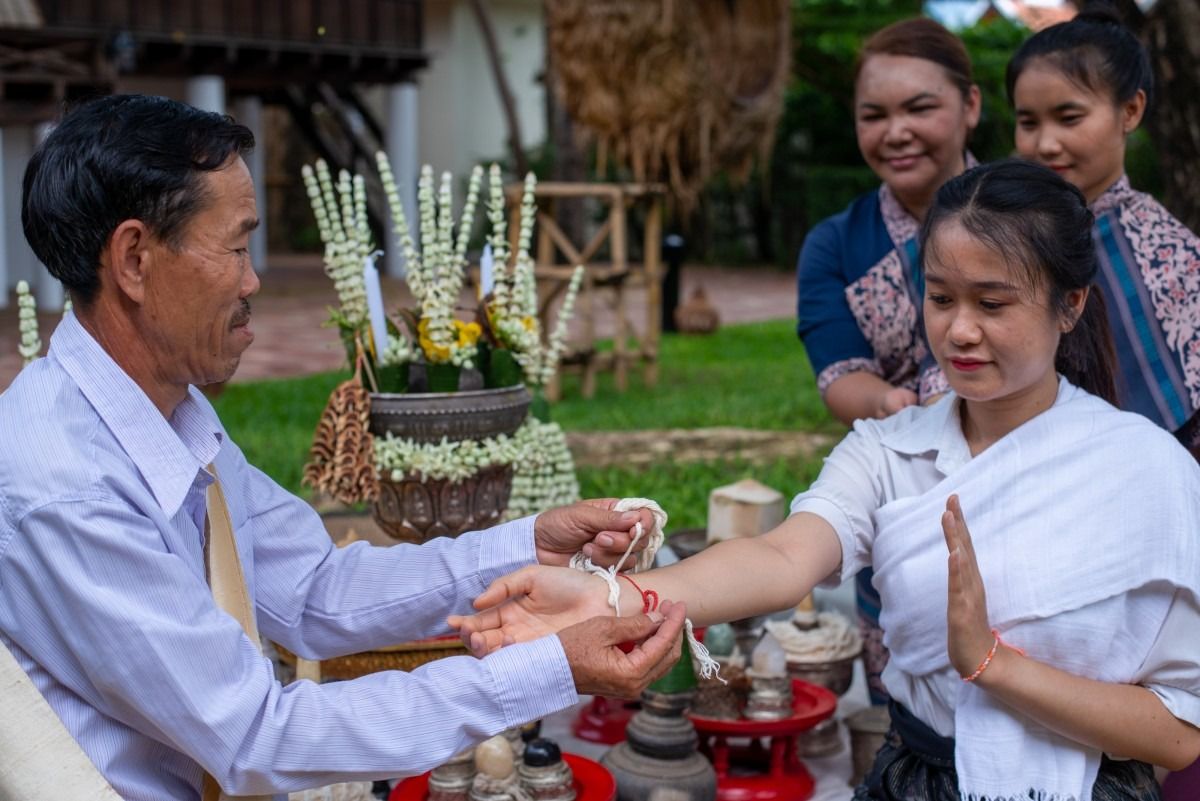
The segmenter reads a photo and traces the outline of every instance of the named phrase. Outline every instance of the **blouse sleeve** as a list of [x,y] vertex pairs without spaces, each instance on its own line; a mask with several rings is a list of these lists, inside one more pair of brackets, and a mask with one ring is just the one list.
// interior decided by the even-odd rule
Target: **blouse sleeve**
[[1200,661],[1197,657],[1196,635],[1200,630],[1200,605],[1190,592],[1179,590],[1174,594],[1163,623],[1139,674],[1139,682],[1156,694],[1173,716],[1200,728]]
[[826,585],[834,587],[871,564],[871,551],[875,532],[872,513],[883,504],[882,474],[884,465],[878,427],[875,421],[860,420],[855,422],[854,429],[830,452],[817,479],[808,490],[797,495],[791,503],[791,514],[806,512],[819,516],[834,528],[842,547],[841,568],[827,579]]
[[872,348],[860,329],[851,311],[845,296],[847,281],[844,262],[845,256],[838,220],[828,219],[819,224],[810,231],[801,250],[798,266],[798,334],[803,343],[822,392],[832,381],[827,375],[841,366],[855,368],[842,370],[841,374],[861,370],[880,373]]

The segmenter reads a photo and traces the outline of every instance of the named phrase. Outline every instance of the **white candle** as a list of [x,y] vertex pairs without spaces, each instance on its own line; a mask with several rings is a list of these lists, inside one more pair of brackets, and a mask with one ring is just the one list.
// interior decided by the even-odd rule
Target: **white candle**
[[382,251],[375,251],[367,256],[364,261],[363,274],[364,287],[366,296],[370,326],[377,360],[381,358],[388,345],[388,335],[379,274],[375,266],[375,261],[378,256],[382,255]]
[[490,243],[484,245],[480,261],[480,298],[486,297],[492,291],[494,282],[494,259]]

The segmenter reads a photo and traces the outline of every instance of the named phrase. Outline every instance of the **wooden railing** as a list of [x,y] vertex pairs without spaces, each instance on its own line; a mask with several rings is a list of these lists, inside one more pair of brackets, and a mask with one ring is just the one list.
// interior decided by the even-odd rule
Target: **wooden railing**
[[354,47],[369,50],[418,51],[421,47],[421,0],[40,0],[46,31],[101,32],[127,31],[138,38],[181,41],[224,41],[231,45],[273,43],[317,49]]

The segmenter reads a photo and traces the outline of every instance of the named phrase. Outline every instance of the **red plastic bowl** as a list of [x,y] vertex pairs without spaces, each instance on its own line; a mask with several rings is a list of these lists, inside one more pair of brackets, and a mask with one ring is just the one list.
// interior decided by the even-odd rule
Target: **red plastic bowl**
[[[578,755],[565,753],[563,757],[572,771],[574,778],[574,785],[577,795],[577,801],[616,801],[616,783],[611,774],[599,763]],[[419,776],[407,778],[398,783],[389,796],[389,801],[426,801],[428,793],[428,784],[429,772]]]

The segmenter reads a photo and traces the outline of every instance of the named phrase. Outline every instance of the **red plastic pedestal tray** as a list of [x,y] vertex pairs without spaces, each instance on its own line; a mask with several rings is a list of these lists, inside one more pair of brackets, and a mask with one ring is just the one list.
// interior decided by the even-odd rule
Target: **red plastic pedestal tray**
[[[799,680],[793,680],[793,715],[779,720],[759,721],[746,719],[730,720],[690,716],[700,738],[702,749],[712,762],[718,778],[717,801],[804,801],[812,797],[815,784],[813,778],[796,753],[796,736],[833,715],[837,705],[837,696],[828,689]],[[751,739],[750,746],[736,746],[729,743],[730,738]],[[761,738],[769,739],[769,745],[764,746]]]
[[[605,767],[597,762],[574,754],[564,753],[563,758],[571,769],[574,777],[574,785],[577,795],[576,801],[615,801],[617,790],[615,780]],[[428,784],[429,772],[419,776],[407,778],[398,783],[389,796],[389,801],[426,801],[428,794]]]
[[572,724],[572,733],[580,739],[591,742],[613,745],[625,740],[626,726],[640,707],[639,703],[618,699],[595,696],[591,703],[581,709]]

